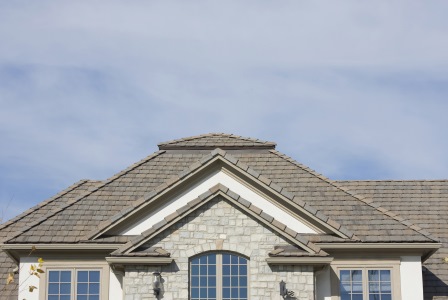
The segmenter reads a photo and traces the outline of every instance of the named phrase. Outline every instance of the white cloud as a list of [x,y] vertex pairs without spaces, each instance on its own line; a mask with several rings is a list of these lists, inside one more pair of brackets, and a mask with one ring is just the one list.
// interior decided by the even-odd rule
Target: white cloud
[[448,168],[445,113],[447,109],[448,22],[445,15],[448,5],[445,1],[420,2],[408,1],[343,2],[261,1],[190,2],[178,1],[39,1],[38,3],[4,2],[0,4],[0,115],[0,137],[4,146],[0,148],[1,204],[7,202],[20,186],[27,190],[17,199],[29,205],[81,178],[103,179],[155,150],[157,142],[205,132],[223,131],[277,141],[279,149],[326,175],[335,178],[447,178]]

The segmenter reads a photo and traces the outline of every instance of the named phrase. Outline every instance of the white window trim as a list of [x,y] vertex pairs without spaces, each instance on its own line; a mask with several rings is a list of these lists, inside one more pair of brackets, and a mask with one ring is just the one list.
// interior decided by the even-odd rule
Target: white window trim
[[44,272],[41,276],[39,284],[39,299],[48,300],[48,282],[49,284],[48,272],[53,270],[56,271],[72,271],[71,282],[71,300],[76,300],[76,293],[77,271],[82,270],[96,271],[100,271],[100,300],[109,300],[109,266],[106,264],[99,264],[84,262],[69,262],[71,263],[57,262],[58,263],[53,262],[49,263],[45,262],[43,268]]
[[247,260],[247,299],[250,300],[250,259],[246,256],[240,253],[228,251],[210,251],[208,252],[204,252],[196,255],[189,258],[188,279],[188,288],[189,300],[191,297],[191,260],[203,256],[201,255],[216,254],[216,299],[219,300],[223,299],[222,292],[222,277],[223,279],[222,270],[222,254],[228,254],[235,255],[243,258]]
[[391,270],[391,278],[392,300],[401,300],[400,267],[400,261],[398,260],[362,260],[354,261],[346,260],[334,261],[331,265],[332,270],[331,279],[331,288],[333,296],[331,300],[340,300],[340,270],[348,270],[361,269],[363,273],[363,300],[368,300],[368,283],[367,270]]

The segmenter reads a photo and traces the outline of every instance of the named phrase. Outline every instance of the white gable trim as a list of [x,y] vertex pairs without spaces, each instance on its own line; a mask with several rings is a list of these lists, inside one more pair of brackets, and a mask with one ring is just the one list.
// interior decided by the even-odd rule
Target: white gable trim
[[121,235],[139,235],[143,232],[162,220],[167,216],[186,205],[190,201],[196,198],[207,191],[212,187],[218,184],[222,184],[242,197],[267,212],[273,217],[292,229],[299,233],[323,233],[315,227],[304,220],[295,217],[265,198],[255,191],[249,188],[222,170],[213,173],[180,195],[168,201],[162,206],[156,210],[148,213],[148,215],[136,223],[120,232]]

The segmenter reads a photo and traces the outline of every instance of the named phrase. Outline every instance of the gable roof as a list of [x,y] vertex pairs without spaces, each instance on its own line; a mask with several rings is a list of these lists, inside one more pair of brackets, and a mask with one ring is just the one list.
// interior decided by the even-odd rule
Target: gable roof
[[217,184],[195,199],[192,200],[186,205],[167,217],[124,245],[120,248],[112,253],[112,255],[117,255],[130,254],[135,249],[181,219],[187,216],[208,202],[214,199],[219,195],[224,199],[235,205],[260,223],[270,228],[285,239],[302,248],[304,248],[308,255],[327,256],[328,254],[293,230],[271,216],[264,211],[225,186],[221,184]]
[[298,209],[309,214],[311,218],[320,223],[324,223],[335,232],[343,237],[347,237],[354,240],[359,240],[352,232],[313,208],[292,195],[269,179],[263,176],[228,153],[219,148],[214,150],[209,154],[204,156],[200,161],[194,163],[178,174],[172,177],[158,187],[150,193],[132,203],[129,207],[125,208],[117,214],[113,216],[109,219],[101,223],[97,228],[87,235],[84,239],[91,239],[97,237],[106,232],[106,230],[115,226],[119,223],[123,223],[133,213],[142,209],[150,204],[156,198],[167,191],[171,189],[176,185],[182,182],[185,178],[198,172],[198,170],[218,160],[226,163],[230,166],[241,171],[256,180],[274,193],[278,193],[290,201],[298,206]]
[[[354,233],[364,242],[431,242],[435,241],[427,233],[396,215],[383,210],[377,203],[358,197],[335,183],[296,162],[290,158],[272,149],[265,149],[249,146],[243,150],[231,148],[223,157],[285,197],[290,199],[306,211],[336,228],[341,224],[339,231],[346,230],[348,235]],[[124,214],[135,201],[162,190],[178,179],[186,168],[193,168],[201,166],[201,160],[207,160],[208,155],[203,151],[210,146],[205,143],[201,149],[181,151],[183,146],[170,150],[160,150],[107,180],[102,182],[82,195],[57,208],[9,236],[8,243],[79,243],[90,232],[112,217]],[[190,139],[209,139],[208,135]]]
[[193,150],[203,149],[206,150],[211,150],[216,148],[227,149],[274,149],[276,145],[275,143],[231,134],[219,133],[210,133],[197,136],[193,136],[169,141],[158,144],[160,150],[188,149]]

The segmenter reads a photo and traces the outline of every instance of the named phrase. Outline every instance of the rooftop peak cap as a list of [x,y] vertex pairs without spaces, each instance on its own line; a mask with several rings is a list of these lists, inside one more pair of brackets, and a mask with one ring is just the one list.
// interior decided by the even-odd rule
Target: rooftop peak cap
[[277,143],[257,139],[230,134],[222,133],[210,133],[201,135],[188,137],[169,141],[158,144],[159,150],[211,150],[217,148],[228,150],[237,149],[275,149]]

